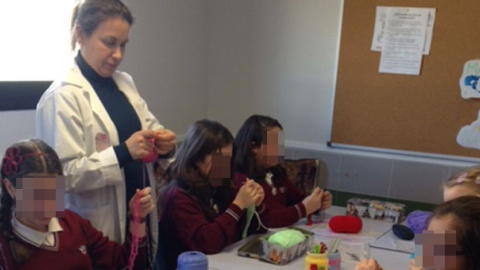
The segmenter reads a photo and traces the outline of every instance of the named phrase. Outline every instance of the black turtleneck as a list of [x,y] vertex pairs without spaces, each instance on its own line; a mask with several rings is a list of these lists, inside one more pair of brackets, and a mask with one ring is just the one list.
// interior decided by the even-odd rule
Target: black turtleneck
[[127,208],[129,201],[134,194],[137,188],[139,189],[143,188],[143,177],[147,178],[145,182],[149,183],[146,172],[143,175],[143,165],[141,160],[133,160],[126,146],[125,141],[134,133],[141,130],[141,123],[136,112],[126,96],[119,89],[112,77],[105,78],[101,76],[94,70],[90,67],[79,52],[75,59],[83,75],[89,82],[92,86],[114,124],[118,134],[120,144],[114,147],[115,153],[119,162],[119,166],[124,169],[126,185],[126,190]]

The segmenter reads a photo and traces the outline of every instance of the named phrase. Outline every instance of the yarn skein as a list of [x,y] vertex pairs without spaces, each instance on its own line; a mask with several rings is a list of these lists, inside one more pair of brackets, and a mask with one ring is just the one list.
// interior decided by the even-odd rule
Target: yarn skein
[[177,269],[180,270],[208,270],[208,260],[205,254],[201,252],[195,251],[187,251],[180,254],[177,260]]

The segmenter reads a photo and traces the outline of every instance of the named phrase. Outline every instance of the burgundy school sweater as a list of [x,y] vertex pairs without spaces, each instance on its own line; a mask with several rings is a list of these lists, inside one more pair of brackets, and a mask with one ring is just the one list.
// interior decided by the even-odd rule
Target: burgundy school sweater
[[238,230],[238,221],[245,212],[232,203],[225,212],[218,215],[213,221],[209,221],[206,217],[202,209],[189,193],[179,187],[173,186],[169,188],[164,196],[162,206],[163,211],[160,222],[161,235],[165,245],[165,251],[164,258],[166,261],[167,269],[175,269],[177,265],[177,259],[178,255],[185,251],[194,250],[209,254],[219,253],[223,248],[239,240],[240,234]]
[[[77,270],[93,269],[94,266],[103,269],[120,269],[127,265],[130,252],[130,236],[123,245],[109,240],[99,231],[94,228],[89,221],[82,218],[73,212],[66,210],[63,218],[58,218],[63,231],[58,232],[58,251],[52,251],[42,248],[38,248],[28,244],[24,243],[26,247],[32,250],[33,254],[24,264],[20,265],[14,261],[9,245],[3,237],[0,237],[0,269],[30,269],[39,270],[46,269],[51,270],[60,269]],[[135,262],[135,269],[144,269],[146,253],[146,249],[145,240],[139,244],[138,253]]]
[[[265,193],[265,197],[263,202],[265,206],[265,210],[261,215],[262,223],[269,228],[278,228],[292,225],[302,218],[306,216],[306,209],[302,202],[305,197],[285,176],[284,178],[280,180],[278,185],[274,187],[270,186],[266,181],[262,181],[259,183],[263,188]],[[234,173],[234,184],[237,189],[239,189],[247,179],[246,175],[239,173]],[[249,229],[249,234],[256,232],[262,232],[265,230],[259,229],[257,231],[257,223],[255,218],[254,218]]]

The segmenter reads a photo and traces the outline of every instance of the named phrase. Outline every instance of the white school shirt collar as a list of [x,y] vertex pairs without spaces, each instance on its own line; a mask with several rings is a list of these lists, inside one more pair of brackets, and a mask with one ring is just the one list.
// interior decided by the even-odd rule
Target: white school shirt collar
[[36,247],[40,247],[41,245],[52,246],[56,245],[54,235],[56,232],[63,231],[63,229],[59,223],[58,219],[56,217],[52,217],[48,225],[48,232],[41,232],[28,227],[17,220],[14,213],[13,215],[12,222],[12,227],[15,234],[24,241]]

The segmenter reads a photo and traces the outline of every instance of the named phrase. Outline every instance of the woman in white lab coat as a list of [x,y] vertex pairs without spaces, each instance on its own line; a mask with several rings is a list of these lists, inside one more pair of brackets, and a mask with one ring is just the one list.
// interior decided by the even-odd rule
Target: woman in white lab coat
[[[37,105],[36,118],[37,136],[56,149],[62,163],[66,180],[65,206],[85,218],[111,239],[121,243],[125,240],[127,220],[127,200],[138,189],[148,186],[154,187],[153,170],[151,164],[143,165],[142,160],[152,151],[160,155],[169,155],[175,150],[175,134],[162,126],[149,110],[145,102],[140,96],[131,77],[126,73],[116,70],[122,59],[133,19],[127,7],[119,0],[84,0],[76,7],[72,20],[72,45],[74,50],[78,44],[79,48],[74,65],[62,79],[55,81],[43,95]],[[151,212],[147,225],[149,226],[152,260],[157,246],[157,222],[156,211]]]

